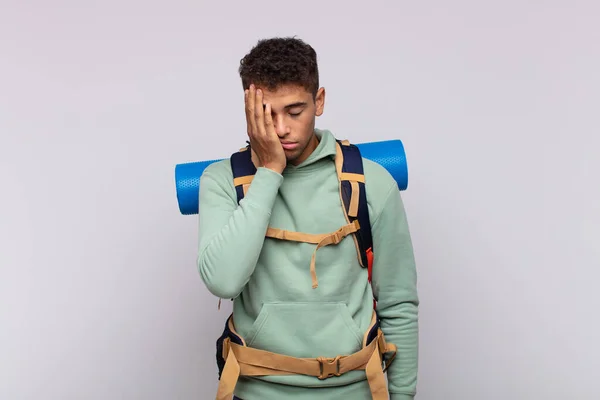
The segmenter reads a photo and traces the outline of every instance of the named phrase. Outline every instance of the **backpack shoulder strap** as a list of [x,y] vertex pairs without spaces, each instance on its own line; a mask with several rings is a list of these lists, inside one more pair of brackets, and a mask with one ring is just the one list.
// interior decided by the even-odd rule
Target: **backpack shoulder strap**
[[337,140],[336,168],[340,185],[340,194],[346,216],[350,223],[357,220],[359,224],[359,228],[355,235],[357,249],[361,266],[368,268],[368,272],[369,282],[371,282],[373,258],[373,244],[365,184],[365,179],[363,165],[363,160],[359,148],[355,145],[351,144],[346,140]]
[[230,162],[233,175],[233,182],[236,189],[238,203],[243,199],[257,170],[251,158],[250,145],[241,149],[237,152],[232,154],[230,158]]

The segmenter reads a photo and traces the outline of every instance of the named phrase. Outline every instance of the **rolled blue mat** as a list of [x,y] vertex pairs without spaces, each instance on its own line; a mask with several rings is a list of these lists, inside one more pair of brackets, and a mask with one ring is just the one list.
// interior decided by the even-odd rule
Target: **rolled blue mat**
[[[384,141],[371,142],[356,144],[360,151],[363,157],[379,164],[385,168],[392,176],[396,181],[400,190],[406,190],[408,183],[408,172],[406,158],[403,143],[399,140],[388,140]],[[175,173],[176,188],[178,203],[181,214],[186,215],[198,214],[199,187],[200,177],[207,166],[222,159],[215,159],[213,160],[176,164]]]

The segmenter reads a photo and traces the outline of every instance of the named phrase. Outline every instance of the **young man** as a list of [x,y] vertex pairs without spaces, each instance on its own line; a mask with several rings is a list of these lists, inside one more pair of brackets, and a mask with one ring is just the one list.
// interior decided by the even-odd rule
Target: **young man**
[[[217,357],[226,360],[216,399],[231,399],[233,394],[244,400],[356,400],[372,399],[413,400],[416,391],[418,343],[418,301],[415,264],[406,216],[397,183],[383,167],[363,158],[364,180],[351,174],[353,190],[365,189],[372,237],[373,258],[371,282],[365,260],[358,251],[357,230],[366,229],[351,222],[341,200],[340,180],[343,142],[338,142],[331,132],[315,128],[315,119],[324,111],[325,91],[319,84],[316,54],[312,47],[295,38],[276,38],[261,41],[242,59],[239,71],[244,90],[249,149],[238,153],[256,168],[248,175],[234,177],[232,159],[210,164],[201,177],[199,199],[199,235],[198,266],[200,274],[209,291],[220,298],[233,299],[233,312],[218,346]],[[382,358],[387,369],[387,384],[383,375]]]

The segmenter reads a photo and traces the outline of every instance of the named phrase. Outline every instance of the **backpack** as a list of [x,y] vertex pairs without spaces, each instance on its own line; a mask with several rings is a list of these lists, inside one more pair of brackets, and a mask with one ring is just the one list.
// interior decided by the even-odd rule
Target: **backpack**
[[[341,363],[353,359],[354,369],[364,369],[367,375],[372,394],[377,399],[388,398],[383,374],[395,357],[397,350],[396,346],[385,341],[376,310],[376,299],[373,299],[373,320],[365,335],[365,343],[363,349],[353,355],[328,359],[299,359],[303,366],[314,361],[318,362],[320,367],[318,371],[307,367],[298,369],[297,359],[292,360],[287,356],[266,352],[264,356],[262,350],[248,348],[244,340],[235,330],[231,315],[226,321],[223,333],[216,341],[216,358],[220,383],[217,398],[230,398],[240,375],[250,376],[268,374],[271,369],[317,376],[320,380],[341,374],[342,367]],[[368,279],[371,284],[373,259],[373,244],[367,202],[362,158],[358,147],[345,140],[336,140],[336,154],[335,161],[344,213],[348,224],[331,234],[316,235],[269,228],[265,236],[286,240],[316,243],[318,248],[325,245],[339,243],[343,237],[353,234],[361,267],[368,268]],[[238,204],[244,197],[257,170],[251,160],[250,144],[233,154],[230,158]],[[376,366],[385,359],[386,367],[381,370]],[[365,368],[355,366],[357,355],[362,360],[358,363]],[[314,252],[310,272],[314,272]],[[313,276],[313,288],[317,287],[316,278]],[[391,358],[383,358],[388,353],[392,353]],[[247,369],[244,373],[239,362]],[[240,351],[241,360],[235,353]],[[227,369],[228,364],[232,365]]]

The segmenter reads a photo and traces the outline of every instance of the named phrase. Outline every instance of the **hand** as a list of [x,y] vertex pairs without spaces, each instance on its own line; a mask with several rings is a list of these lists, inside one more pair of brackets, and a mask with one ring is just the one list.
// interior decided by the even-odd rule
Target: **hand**
[[247,130],[251,148],[256,158],[258,163],[257,167],[265,167],[281,174],[286,166],[287,162],[284,150],[276,133],[272,119],[271,112],[271,105],[267,104],[263,107],[263,96],[261,90],[256,90],[253,84],[245,92],[245,105],[247,125]]

